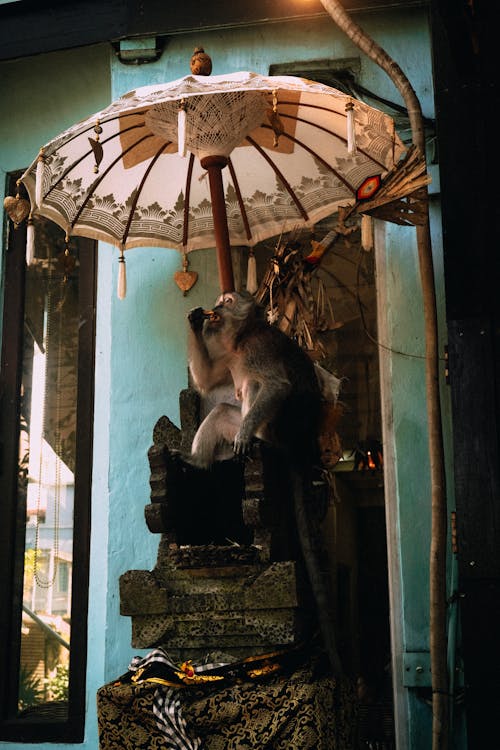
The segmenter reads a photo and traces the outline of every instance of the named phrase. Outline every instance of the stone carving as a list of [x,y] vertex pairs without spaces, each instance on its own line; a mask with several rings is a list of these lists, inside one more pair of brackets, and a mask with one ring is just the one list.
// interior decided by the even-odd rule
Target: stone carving
[[[132,646],[140,649],[161,646],[175,659],[204,659],[217,653],[230,660],[296,644],[309,638],[316,628],[314,609],[294,527],[287,471],[275,451],[264,443],[256,443],[251,457],[220,462],[207,471],[194,468],[183,461],[181,455],[188,452],[203,409],[198,396],[192,389],[180,393],[181,430],[165,416],[159,419],[153,430],[153,443],[149,451],[151,501],[145,508],[145,519],[150,532],[161,534],[156,565],[152,571],[130,570],[122,575],[120,581],[121,613],[132,619]],[[311,509],[319,522],[326,509],[327,485],[317,481],[311,492]]]

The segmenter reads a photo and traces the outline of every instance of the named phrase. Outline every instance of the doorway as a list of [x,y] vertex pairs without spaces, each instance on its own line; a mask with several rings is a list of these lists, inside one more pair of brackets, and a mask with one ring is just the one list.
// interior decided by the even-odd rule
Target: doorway
[[[339,216],[335,215],[317,224],[313,233],[308,229],[277,239],[275,245],[263,243],[255,254],[261,264],[258,277],[270,281],[264,294],[262,281],[256,296],[279,318],[273,322],[299,341],[318,365],[330,372],[338,381],[338,397],[327,432],[328,440],[323,447],[328,452],[329,502],[322,529],[334,594],[338,650],[346,673],[356,683],[359,709],[358,748],[375,747],[385,750],[395,747],[391,665],[391,640],[386,523],[386,496],[384,484],[384,448],[382,436],[380,357],[377,330],[377,282],[375,249],[362,249],[360,227],[353,221],[340,233],[335,232]],[[311,253],[321,254],[320,245],[332,242],[316,263],[309,267],[307,259]],[[297,305],[291,303],[296,292]]]

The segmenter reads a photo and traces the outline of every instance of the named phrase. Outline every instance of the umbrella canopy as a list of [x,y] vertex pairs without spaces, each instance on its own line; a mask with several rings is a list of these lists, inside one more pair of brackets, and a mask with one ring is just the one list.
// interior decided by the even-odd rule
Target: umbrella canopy
[[251,247],[264,239],[304,224],[311,225],[334,212],[339,206],[373,195],[382,178],[398,161],[404,150],[391,117],[330,87],[293,76],[262,76],[249,71],[212,77],[193,75],[165,84],[142,87],[128,93],[103,110],[69,128],[41,149],[40,154],[22,177],[35,211],[59,224],[68,235],[81,235],[114,244],[123,251],[138,246],[163,246],[188,251],[217,247],[221,291],[233,289],[230,245]]

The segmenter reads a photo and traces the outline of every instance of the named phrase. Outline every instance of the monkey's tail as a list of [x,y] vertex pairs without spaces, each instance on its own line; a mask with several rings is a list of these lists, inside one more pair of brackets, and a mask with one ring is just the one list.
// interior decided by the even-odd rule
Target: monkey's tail
[[319,557],[314,542],[314,535],[311,526],[311,520],[306,505],[306,495],[305,478],[303,474],[292,468],[291,473],[293,498],[295,518],[299,541],[313,595],[316,605],[319,625],[325,649],[329,658],[333,672],[336,677],[342,676],[343,671],[337,648],[332,610],[333,604],[329,589],[323,576]]

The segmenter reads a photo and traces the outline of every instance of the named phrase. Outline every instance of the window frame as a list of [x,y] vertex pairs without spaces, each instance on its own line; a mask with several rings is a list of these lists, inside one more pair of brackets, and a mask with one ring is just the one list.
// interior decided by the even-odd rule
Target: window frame
[[[79,276],[79,331],[75,487],[73,538],[70,671],[68,713],[65,720],[17,717],[17,684],[19,668],[22,598],[22,576],[24,569],[24,541],[25,519],[20,517],[17,499],[17,482],[20,418],[20,391],[22,368],[25,274],[26,221],[15,229],[12,220],[7,220],[4,232],[2,338],[0,380],[0,510],[2,517],[0,528],[0,651],[3,667],[0,671],[0,741],[81,743],[84,737],[86,689],[88,596],[89,582],[91,484],[93,430],[97,242],[79,237],[80,257],[86,257],[85,272]],[[8,195],[15,194],[18,175],[8,176]]]

